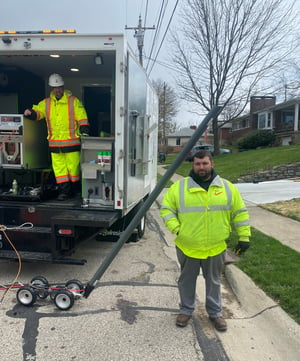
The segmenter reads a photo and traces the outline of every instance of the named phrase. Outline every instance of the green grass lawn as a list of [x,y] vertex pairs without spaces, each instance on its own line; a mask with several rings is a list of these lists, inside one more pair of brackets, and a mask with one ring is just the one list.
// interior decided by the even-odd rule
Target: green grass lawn
[[[214,157],[215,169],[221,176],[235,183],[240,176],[272,168],[272,167],[300,161],[300,145],[294,145],[292,146],[286,146],[267,148],[242,152],[238,153],[234,153],[227,155],[219,155]],[[175,173],[186,176],[191,168],[191,162],[184,161],[179,167]],[[166,165],[172,163],[177,155],[173,154],[174,155],[167,156]]]
[[[300,255],[299,253],[284,245],[275,239],[264,234],[253,228],[252,227],[251,247],[240,257],[240,261],[235,264],[244,272],[268,295],[276,301],[296,322],[300,324],[300,272],[299,268],[300,262]],[[233,251],[238,240],[236,234],[232,234],[232,238],[228,242],[228,247]]]
[[[251,246],[236,265],[252,279],[265,293],[276,301],[296,322],[300,324],[300,254],[270,237],[252,228]],[[215,170],[223,177],[235,183],[240,176],[268,169],[272,167],[296,162],[300,162],[300,145],[293,145],[262,149],[224,155],[214,156]],[[185,161],[178,168],[176,173],[186,177],[192,167],[190,162]],[[228,247],[233,250],[237,242],[236,234],[232,234],[232,238],[228,243]],[[167,156],[166,167],[174,161],[176,154]]]

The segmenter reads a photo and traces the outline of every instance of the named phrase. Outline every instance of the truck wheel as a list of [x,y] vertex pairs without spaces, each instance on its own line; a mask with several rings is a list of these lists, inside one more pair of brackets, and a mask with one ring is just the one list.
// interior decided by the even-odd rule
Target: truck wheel
[[79,298],[82,293],[83,295],[84,290],[84,286],[83,285],[80,281],[76,279],[73,279],[66,282],[65,287],[68,291],[72,292],[75,297],[75,298]]
[[146,216],[143,216],[140,221],[140,222],[137,227],[137,233],[139,238],[142,238],[145,232]]
[[73,293],[67,290],[61,290],[57,292],[54,299],[54,302],[57,308],[58,308],[61,310],[68,310],[73,306],[74,302],[74,297]]
[[49,285],[49,284],[46,278],[42,276],[37,276],[31,279],[30,284],[32,287],[36,292],[38,297],[42,299],[46,299],[49,294],[49,289],[48,291]]
[[23,286],[17,291],[17,295],[16,296],[19,303],[25,306],[31,306],[35,303],[36,299],[37,296],[35,291],[32,287],[28,286]]

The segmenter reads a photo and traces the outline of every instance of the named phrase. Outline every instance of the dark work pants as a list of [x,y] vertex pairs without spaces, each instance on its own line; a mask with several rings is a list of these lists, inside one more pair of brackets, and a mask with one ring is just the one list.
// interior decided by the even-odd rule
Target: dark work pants
[[181,273],[178,281],[178,285],[180,297],[180,313],[183,314],[190,315],[194,312],[195,304],[196,283],[201,267],[205,283],[206,291],[205,289],[206,296],[205,305],[208,315],[212,317],[218,317],[222,316],[221,289],[221,275],[223,270],[225,257],[225,251],[218,255],[204,259],[199,259],[191,258],[183,254],[183,253],[180,249],[176,247],[177,255],[181,270]]

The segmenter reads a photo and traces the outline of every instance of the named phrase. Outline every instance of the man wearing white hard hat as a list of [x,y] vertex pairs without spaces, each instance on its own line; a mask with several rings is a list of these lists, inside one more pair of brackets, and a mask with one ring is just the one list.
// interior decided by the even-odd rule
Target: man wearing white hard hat
[[54,173],[59,189],[58,200],[64,200],[72,195],[72,187],[74,190],[80,181],[80,136],[88,135],[89,129],[89,123],[87,117],[86,110],[78,98],[72,95],[71,91],[64,89],[64,81],[61,75],[55,73],[50,75],[48,84],[52,89],[49,97],[42,100],[36,105],[32,105],[32,109],[25,109],[24,115],[33,120],[38,120],[45,119],[47,124],[48,134],[47,138],[51,154],[52,165]]

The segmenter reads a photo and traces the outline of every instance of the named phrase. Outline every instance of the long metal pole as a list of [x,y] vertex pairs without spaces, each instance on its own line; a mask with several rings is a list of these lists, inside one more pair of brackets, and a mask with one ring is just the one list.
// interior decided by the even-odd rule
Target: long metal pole
[[167,170],[152,192],[150,194],[137,213],[133,218],[116,243],[110,252],[103,261],[97,270],[94,275],[86,285],[83,295],[86,299],[95,287],[97,280],[99,280],[105,272],[122,247],[126,242],[143,217],[164,188],[168,181],[185,158],[188,153],[194,145],[199,139],[206,129],[209,121],[218,116],[222,109],[222,107],[214,106],[206,116],[196,130],[187,143]]

